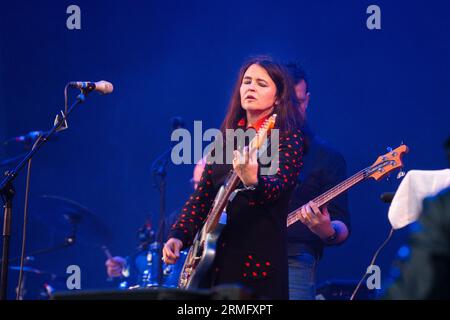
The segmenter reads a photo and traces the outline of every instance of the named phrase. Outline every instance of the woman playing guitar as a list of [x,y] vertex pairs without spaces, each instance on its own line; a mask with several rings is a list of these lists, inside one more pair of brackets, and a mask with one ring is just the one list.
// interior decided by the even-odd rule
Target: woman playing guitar
[[[238,284],[251,290],[256,298],[288,299],[288,281],[286,223],[289,199],[298,177],[302,163],[302,133],[298,130],[302,125],[303,118],[296,107],[292,81],[282,65],[275,62],[268,58],[258,58],[245,63],[242,67],[221,129],[225,136],[226,129],[260,130],[266,120],[276,118],[275,129],[278,129],[278,159],[272,164],[277,167],[273,173],[265,175],[262,170],[265,166],[251,149],[235,147],[234,142],[226,141],[223,148],[233,142],[234,156],[232,163],[221,164],[208,161],[197,189],[186,202],[178,219],[172,228],[163,250],[164,261],[169,264],[175,263],[179,256],[180,251],[191,246],[206,220],[209,212],[217,204],[214,200],[221,186],[226,185],[226,179],[232,169],[239,179],[236,190],[226,203],[227,221],[217,240],[213,262],[208,273],[202,276],[202,287],[207,288],[221,284]],[[267,145],[274,144],[276,135],[270,134],[267,139]]]

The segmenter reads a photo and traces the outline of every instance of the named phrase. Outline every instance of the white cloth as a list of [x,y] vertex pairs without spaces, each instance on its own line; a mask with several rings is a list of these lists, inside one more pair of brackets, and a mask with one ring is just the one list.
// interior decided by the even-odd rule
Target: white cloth
[[422,170],[412,170],[408,172],[399,186],[392,201],[388,214],[389,221],[394,229],[399,229],[417,220],[422,210],[422,205],[424,198],[435,195],[440,191],[450,185],[450,169],[445,169],[443,170],[424,171]]

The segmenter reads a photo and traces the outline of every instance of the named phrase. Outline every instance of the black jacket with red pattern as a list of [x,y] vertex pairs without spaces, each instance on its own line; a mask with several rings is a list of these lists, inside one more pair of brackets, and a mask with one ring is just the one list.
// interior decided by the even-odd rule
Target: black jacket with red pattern
[[[289,134],[280,132],[279,149],[279,166],[276,174],[268,176],[261,175],[261,164],[259,168],[258,183],[255,190],[239,191],[227,207],[227,223],[223,230],[218,242],[217,250],[211,277],[211,286],[222,284],[239,284],[252,290],[255,296],[262,298],[281,299],[288,299],[287,235],[286,221],[291,193],[296,184],[302,163],[303,143],[302,134],[299,129]],[[219,164],[207,164],[197,189],[186,202],[178,219],[172,227],[169,238],[173,237],[182,240],[185,248],[191,245],[196,233],[201,227],[211,207],[216,194],[228,176],[233,165]]]

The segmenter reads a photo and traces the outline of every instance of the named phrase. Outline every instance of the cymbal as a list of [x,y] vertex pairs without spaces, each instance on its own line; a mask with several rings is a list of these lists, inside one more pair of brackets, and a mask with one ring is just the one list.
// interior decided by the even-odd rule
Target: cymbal
[[[33,273],[38,274],[40,274],[47,273],[42,271],[41,270],[25,266],[23,268],[24,273],[25,272]],[[10,266],[9,268],[12,270],[18,271],[20,270],[20,266]]]
[[[60,276],[50,272],[34,268],[28,266],[24,266],[23,268],[23,272],[33,274],[47,276],[49,276],[51,279],[61,281],[65,281],[66,277]],[[16,271],[20,271],[20,266],[10,266],[9,269],[12,270]]]
[[37,200],[32,202],[31,209],[35,216],[56,233],[66,237],[75,233],[76,237],[76,242],[79,242],[90,245],[101,246],[107,244],[111,241],[112,235],[110,231],[98,217],[87,208],[73,200],[58,196],[50,195],[44,195],[37,198]]

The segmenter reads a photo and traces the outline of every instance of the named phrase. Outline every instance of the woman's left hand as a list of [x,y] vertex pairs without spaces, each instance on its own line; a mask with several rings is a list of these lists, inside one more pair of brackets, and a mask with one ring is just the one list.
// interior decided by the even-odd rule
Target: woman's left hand
[[257,153],[255,149],[249,152],[246,146],[241,154],[238,150],[234,151],[233,166],[234,170],[246,187],[247,186],[256,185],[258,182],[258,170]]
[[335,230],[334,230],[331,222],[329,213],[326,206],[320,210],[316,204],[312,201],[301,207],[301,210],[299,215],[300,221],[308,227],[312,232],[316,234],[322,239],[326,239],[334,234]]

